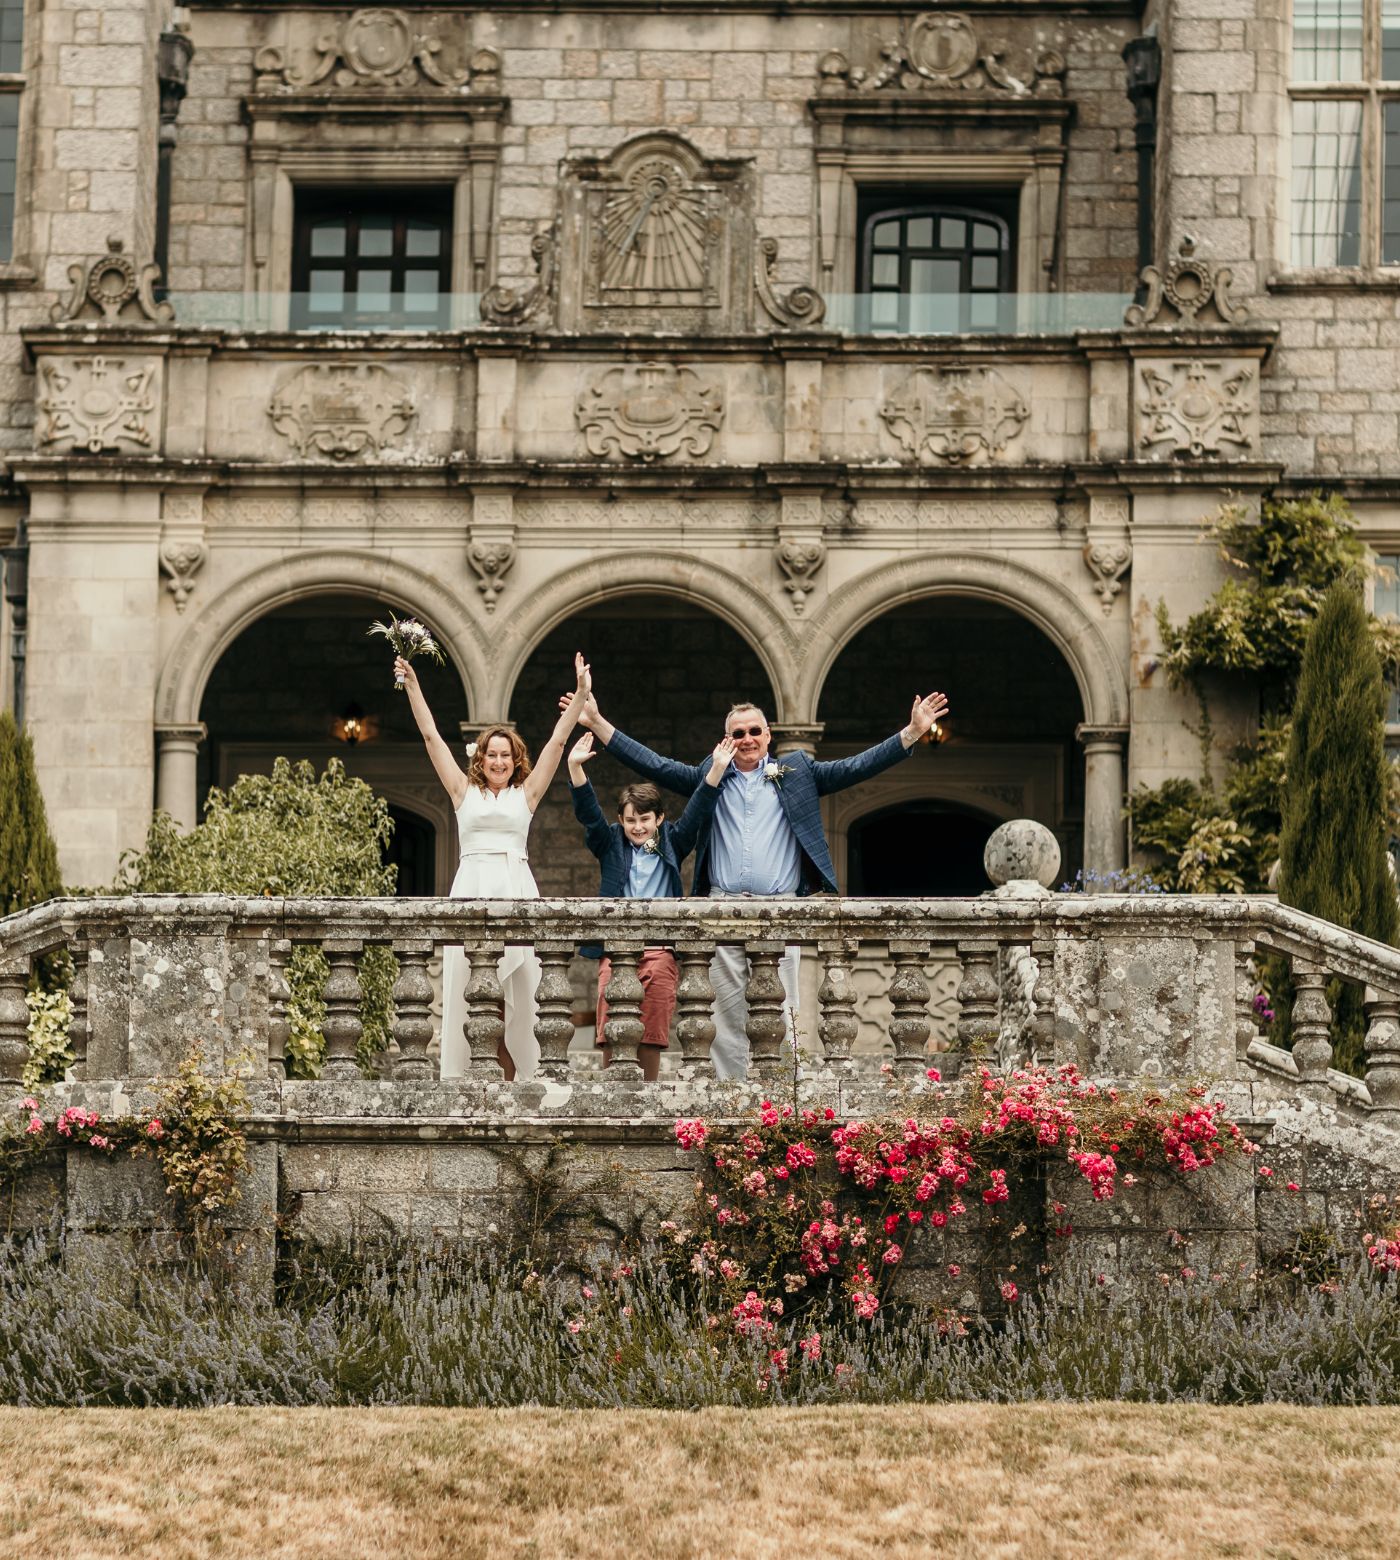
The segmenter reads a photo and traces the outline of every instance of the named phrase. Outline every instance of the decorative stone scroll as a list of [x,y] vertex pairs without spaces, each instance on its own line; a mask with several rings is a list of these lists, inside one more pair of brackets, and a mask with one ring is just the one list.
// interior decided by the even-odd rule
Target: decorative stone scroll
[[417,412],[408,385],[377,363],[322,363],[296,370],[273,394],[268,410],[274,426],[299,455],[345,462],[367,455],[378,457],[411,423]]
[[725,416],[721,392],[703,382],[695,371],[659,361],[610,368],[577,401],[576,418],[590,454],[601,459],[616,456],[648,463],[680,454],[698,458],[708,453]]
[[902,37],[886,41],[880,48],[881,65],[872,72],[850,65],[845,55],[832,50],[817,62],[823,95],[849,90],[870,92],[882,90],[1000,92],[1018,96],[1062,96],[1066,61],[1057,48],[1018,46],[1001,37],[984,45],[971,18],[960,13],[939,11],[922,14],[911,22]]
[[174,308],[167,302],[156,302],[153,289],[160,279],[160,268],[153,264],[138,266],[123,250],[123,241],[115,236],[108,238],[108,253],[86,264],[73,264],[67,272],[73,289],[68,298],[53,305],[49,316],[53,324],[73,320],[99,320],[105,323],[168,323],[174,319]]
[[173,596],[177,612],[183,614],[194,586],[194,577],[206,560],[207,550],[203,543],[193,540],[181,540],[162,543],[159,552],[160,569],[166,577],[166,586]]
[[1195,253],[1195,241],[1189,236],[1182,239],[1177,256],[1163,271],[1154,266],[1145,267],[1139,279],[1147,291],[1146,301],[1128,306],[1124,322],[1130,326],[1176,327],[1182,324],[1211,324],[1234,325],[1246,323],[1248,310],[1228,297],[1233,274],[1229,268],[1215,266]]
[[468,548],[468,562],[478,577],[477,586],[483,597],[483,604],[488,614],[495,611],[498,597],[504,588],[505,576],[515,561],[516,550],[512,542],[505,540],[473,541]]
[[[491,51],[482,51],[491,61],[473,59],[469,65],[451,69],[445,62],[445,42],[425,19],[416,19],[398,8],[375,7],[360,10],[328,26],[317,38],[308,61],[300,65],[290,63],[283,48],[265,47],[255,57],[258,90],[304,90],[326,84],[339,89],[369,88],[412,90],[428,85],[460,91],[476,74],[495,75],[500,64]],[[451,40],[460,55],[469,47],[465,40]]]
[[924,367],[915,371],[898,395],[880,408],[880,416],[903,451],[921,464],[966,465],[1003,454],[1009,441],[1017,436],[1029,416],[1029,408],[1019,393],[993,369],[977,365],[951,364],[943,367]]
[[488,325],[521,327],[544,310],[552,297],[555,271],[555,236],[552,228],[535,236],[530,246],[536,272],[535,281],[528,286],[496,283],[481,296],[479,309],[482,322]]
[[38,369],[36,447],[56,453],[63,449],[84,450],[92,454],[123,450],[145,452],[153,449],[159,429],[159,359],[96,355],[85,357],[40,358]]
[[779,246],[776,239],[767,237],[759,240],[754,273],[755,289],[765,311],[779,324],[790,328],[818,325],[826,314],[826,303],[820,292],[809,286],[795,286],[782,297],[776,292],[773,283]]
[[784,577],[784,588],[791,595],[794,614],[801,615],[805,609],[806,597],[815,589],[815,576],[819,573],[826,556],[825,544],[815,539],[782,539],[775,546],[775,559]]
[[1193,358],[1174,362],[1155,361],[1139,365],[1138,445],[1147,452],[1200,459],[1244,452],[1254,445],[1259,406],[1254,392],[1255,368],[1239,361],[1212,361]]
[[1083,558],[1093,578],[1095,591],[1100,595],[1102,609],[1105,617],[1111,612],[1113,604],[1122,589],[1122,582],[1131,565],[1133,551],[1126,540],[1111,541],[1089,542],[1083,549]]

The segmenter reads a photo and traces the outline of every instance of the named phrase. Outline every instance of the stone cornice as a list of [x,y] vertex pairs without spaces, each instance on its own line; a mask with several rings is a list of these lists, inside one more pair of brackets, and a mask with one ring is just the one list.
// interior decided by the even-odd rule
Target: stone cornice
[[[718,15],[767,15],[780,19],[805,13],[856,18],[873,15],[906,16],[921,9],[907,0],[866,0],[855,6],[848,0],[724,0],[706,5],[691,0],[530,0],[509,0],[480,8],[475,14],[492,16],[546,12],[555,17],[576,13],[610,12],[651,14],[660,12],[711,17]],[[996,20],[1017,17],[1038,18],[1048,13],[1076,17],[1139,18],[1143,7],[1134,0],[968,0],[958,8],[968,14]],[[271,0],[195,0],[192,11],[282,15],[288,7]],[[353,8],[349,0],[298,0],[298,9],[309,11],[329,10],[343,12]],[[447,8],[441,0],[397,0],[396,9],[440,13]]]

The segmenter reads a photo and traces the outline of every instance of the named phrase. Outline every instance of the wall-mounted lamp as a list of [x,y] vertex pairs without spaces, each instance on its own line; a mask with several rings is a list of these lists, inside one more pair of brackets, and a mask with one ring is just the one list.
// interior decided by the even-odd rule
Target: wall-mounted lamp
[[333,724],[332,730],[334,737],[352,747],[373,737],[376,723],[367,717],[359,705],[353,701],[348,704]]

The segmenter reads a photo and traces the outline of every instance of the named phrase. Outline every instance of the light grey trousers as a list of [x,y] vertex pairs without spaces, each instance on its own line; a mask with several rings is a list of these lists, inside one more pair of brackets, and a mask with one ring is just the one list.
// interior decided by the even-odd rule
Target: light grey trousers
[[[748,1013],[745,990],[750,971],[749,959],[741,946],[724,946],[716,950],[710,966],[710,978],[715,993],[713,1016],[717,1031],[711,1049],[711,1058],[716,1076],[721,1079],[743,1079],[748,1072],[749,1044],[745,1028]],[[786,999],[784,1016],[787,1042],[793,1041],[793,1016],[798,1009],[801,945],[787,945],[777,968]],[[728,894],[712,887],[709,896],[719,898],[745,897]]]

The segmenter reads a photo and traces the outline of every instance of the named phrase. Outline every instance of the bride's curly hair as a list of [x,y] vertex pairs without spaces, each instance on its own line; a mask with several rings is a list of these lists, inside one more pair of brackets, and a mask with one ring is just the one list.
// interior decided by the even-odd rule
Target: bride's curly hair
[[484,759],[489,742],[497,736],[508,740],[515,766],[509,784],[513,786],[521,786],[532,770],[532,760],[525,742],[514,730],[502,725],[493,725],[480,733],[476,740],[475,750],[470,756],[466,773],[467,783],[486,789],[487,785],[484,769]]

